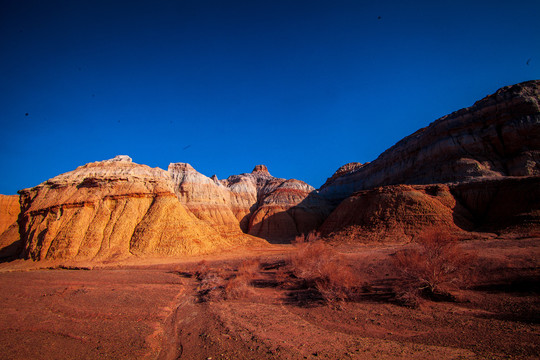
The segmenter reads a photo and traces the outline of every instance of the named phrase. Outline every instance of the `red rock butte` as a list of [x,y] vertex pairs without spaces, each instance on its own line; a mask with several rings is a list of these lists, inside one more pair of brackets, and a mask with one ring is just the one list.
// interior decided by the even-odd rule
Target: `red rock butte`
[[87,164],[67,173],[59,175],[32,188],[20,190],[18,196],[0,196],[0,254],[3,258],[20,256],[30,259],[121,259],[133,256],[176,256],[214,252],[238,246],[265,246],[270,242],[288,242],[300,235],[317,229],[330,239],[345,236],[354,241],[389,241],[409,239],[426,227],[438,226],[457,232],[528,232],[540,229],[540,81],[534,80],[502,88],[471,106],[443,117],[400,141],[370,163],[349,163],[339,168],[318,190],[300,180],[273,178],[265,165],[257,165],[252,171],[220,180],[215,176],[207,177],[186,163],[171,163],[166,171],[134,163],[128,156]]

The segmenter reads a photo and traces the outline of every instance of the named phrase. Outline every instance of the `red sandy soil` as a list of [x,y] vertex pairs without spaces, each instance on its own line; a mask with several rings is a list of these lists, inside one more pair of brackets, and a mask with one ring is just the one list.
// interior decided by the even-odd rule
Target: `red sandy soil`
[[118,264],[67,264],[37,263],[22,261],[0,264],[0,359],[365,359],[536,359],[540,357],[540,317],[539,276],[540,238],[522,239],[484,239],[464,242],[464,248],[477,253],[482,262],[484,271],[469,289],[460,291],[454,301],[425,301],[417,308],[404,307],[394,300],[390,288],[394,275],[387,265],[389,256],[406,245],[364,246],[343,245],[337,247],[351,263],[360,264],[365,280],[373,286],[354,301],[330,306],[301,289],[276,285],[276,272],[294,248],[287,246],[233,252],[207,257],[209,268],[233,271],[243,259],[257,258],[263,266],[255,276],[250,294],[235,300],[213,299],[201,302],[200,283],[193,274],[201,258],[133,260]]

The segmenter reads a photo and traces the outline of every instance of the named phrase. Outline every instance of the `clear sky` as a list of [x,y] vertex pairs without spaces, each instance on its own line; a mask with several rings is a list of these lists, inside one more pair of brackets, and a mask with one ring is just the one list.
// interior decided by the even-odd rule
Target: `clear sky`
[[83,164],[127,154],[136,162],[166,169],[170,162],[187,162],[204,175],[221,177],[251,171],[256,164],[266,164],[273,176],[301,179],[318,188],[342,164],[354,161],[368,162],[404,137],[444,115],[470,105],[503,86],[540,78],[540,0],[489,1],[461,0],[446,1],[244,0],[150,0],[146,1],[82,0],[0,0],[0,118],[2,135],[0,145],[0,193],[12,194]]

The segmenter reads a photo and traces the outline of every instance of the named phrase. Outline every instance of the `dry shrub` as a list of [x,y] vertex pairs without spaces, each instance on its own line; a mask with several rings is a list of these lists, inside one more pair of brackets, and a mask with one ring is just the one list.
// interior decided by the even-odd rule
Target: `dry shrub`
[[327,303],[335,303],[351,299],[355,291],[355,286],[358,282],[356,277],[348,266],[344,262],[343,257],[338,254],[335,250],[323,242],[319,240],[312,242],[298,242],[295,244],[297,251],[290,257],[290,265],[292,273],[299,279],[303,281],[305,287],[316,289]]
[[206,260],[201,260],[197,265],[194,270],[194,275],[197,279],[197,280],[201,281],[207,277],[210,271],[210,269]]
[[472,273],[473,257],[464,252],[459,246],[455,236],[446,230],[431,228],[419,234],[415,241],[419,247],[398,252],[394,259],[394,265],[402,277],[396,285],[396,291],[398,298],[408,305],[417,305],[422,295],[433,299],[442,298],[451,298],[450,291],[465,286],[471,279]]
[[205,262],[200,262],[195,271],[195,276],[201,282],[198,288],[200,301],[218,301],[226,299],[238,299],[247,297],[253,294],[252,282],[258,273],[260,262],[255,260],[243,261],[234,272],[221,269],[210,269]]
[[237,272],[237,276],[240,277],[245,277],[251,281],[259,272],[261,264],[260,260],[254,260],[244,260],[238,267]]
[[233,277],[228,280],[227,281],[223,289],[223,299],[239,299],[248,297],[254,293],[253,288],[250,284],[245,277]]
[[254,293],[252,283],[259,272],[260,266],[260,260],[244,260],[238,267],[236,274],[229,279],[228,280],[224,288],[224,297],[227,299],[236,299],[248,297]]
[[312,231],[306,234],[302,234],[298,236],[296,236],[294,240],[292,242],[293,245],[311,242],[315,242],[321,239],[321,233],[315,230]]
[[195,274],[200,283],[197,289],[198,293],[199,301],[203,302],[212,300],[215,301],[221,300],[223,297],[223,290],[227,283],[227,275],[225,271],[220,269],[208,269],[208,270],[199,275]]
[[282,288],[286,288],[294,284],[293,280],[291,277],[291,272],[288,266],[283,266],[278,268],[277,268],[274,274],[274,278],[277,285],[278,286]]

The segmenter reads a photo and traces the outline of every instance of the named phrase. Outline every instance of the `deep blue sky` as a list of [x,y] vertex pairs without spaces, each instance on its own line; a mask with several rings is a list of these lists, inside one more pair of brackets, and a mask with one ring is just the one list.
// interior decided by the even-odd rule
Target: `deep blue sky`
[[540,1],[385,1],[295,0],[191,1],[0,0],[0,121],[2,132],[0,147],[0,193],[11,194],[87,163],[126,154],[136,162],[166,169],[170,162],[188,162],[207,177],[217,173],[219,178],[250,171],[257,164],[266,164],[274,176],[301,179],[318,188],[339,166],[351,161],[368,162],[399,140],[443,115],[467,106],[503,86],[540,78]]

